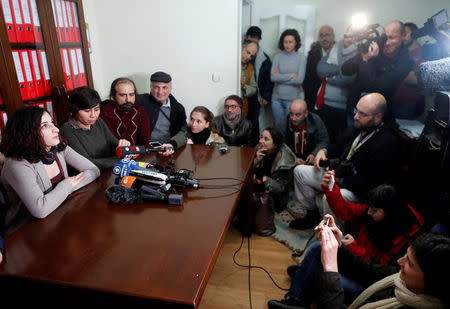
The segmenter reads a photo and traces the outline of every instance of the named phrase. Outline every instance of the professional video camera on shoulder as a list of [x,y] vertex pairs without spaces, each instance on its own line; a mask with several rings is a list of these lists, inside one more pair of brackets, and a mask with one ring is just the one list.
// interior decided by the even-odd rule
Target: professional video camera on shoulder
[[387,36],[383,32],[382,26],[381,28],[379,24],[373,24],[364,26],[361,30],[356,30],[353,36],[358,47],[358,51],[362,54],[367,54],[369,47],[372,42],[376,42],[382,51],[383,47],[387,40]]

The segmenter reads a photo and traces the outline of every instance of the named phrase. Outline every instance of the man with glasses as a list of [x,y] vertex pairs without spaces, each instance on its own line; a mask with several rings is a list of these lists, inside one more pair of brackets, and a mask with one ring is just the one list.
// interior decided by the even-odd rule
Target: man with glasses
[[223,137],[229,146],[254,146],[256,142],[252,135],[252,126],[251,122],[242,116],[242,111],[243,99],[236,95],[230,95],[225,99],[224,108],[224,114],[215,117],[215,125],[218,131],[218,134]]
[[172,86],[171,82],[172,80],[170,75],[164,72],[157,72],[151,75],[150,82],[150,94],[144,94],[136,96],[136,104],[144,107],[149,115],[151,134],[151,140],[160,142],[167,150],[162,154],[167,155],[173,154],[173,150],[183,146],[186,142],[186,135],[187,129],[185,108],[175,98],[171,93]]
[[[368,191],[380,184],[392,182],[398,174],[400,163],[400,142],[398,137],[388,126],[384,125],[382,121],[386,108],[386,100],[380,93],[370,93],[360,99],[355,109],[354,122],[353,128],[348,133],[342,142],[343,149],[339,149],[330,147],[320,150],[315,157],[314,166],[298,165],[294,170],[294,178],[295,200],[306,213],[305,217],[294,220],[290,223],[290,227],[298,229],[307,229],[315,226],[321,219],[315,199],[317,194],[322,193],[321,184],[322,176],[325,168],[320,167],[329,164],[329,169],[335,169],[335,181],[341,189],[341,193],[345,200],[352,202],[356,202],[365,198]],[[334,215],[325,200],[323,206],[323,212]],[[332,160],[328,158],[338,158]]]

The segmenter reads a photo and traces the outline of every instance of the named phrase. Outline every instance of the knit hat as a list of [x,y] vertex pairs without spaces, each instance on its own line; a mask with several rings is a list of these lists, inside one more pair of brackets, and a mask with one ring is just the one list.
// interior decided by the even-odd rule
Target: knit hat
[[168,83],[172,80],[170,75],[164,72],[158,71],[160,72],[155,72],[155,73],[151,75],[150,80],[152,82],[159,82]]
[[242,98],[236,95],[232,95],[228,96],[225,100],[225,103],[227,100],[231,100],[235,101],[242,109],[243,103],[243,102]]

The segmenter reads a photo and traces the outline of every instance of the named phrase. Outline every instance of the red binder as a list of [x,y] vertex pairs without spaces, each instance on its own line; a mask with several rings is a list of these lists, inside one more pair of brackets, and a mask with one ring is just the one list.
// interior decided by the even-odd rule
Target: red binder
[[33,78],[31,65],[27,50],[20,50],[19,53],[22,66],[23,73],[25,80],[26,86],[28,90],[27,93],[27,99],[35,98],[36,94],[35,83]]
[[85,71],[84,63],[82,53],[81,48],[76,48],[77,60],[78,64],[79,76],[79,87],[83,86],[87,86],[87,79]]
[[64,0],[59,0],[60,2],[62,15],[63,17],[64,28],[64,32],[65,42],[71,42],[71,36],[69,31],[69,27],[67,15],[67,10],[66,5]]
[[48,100],[44,102],[44,108],[48,111],[52,118],[55,124],[56,122],[56,118],[53,108],[53,104],[51,100]]
[[33,27],[33,31],[34,37],[36,43],[42,43],[43,41],[42,33],[39,16],[37,8],[36,0],[29,0],[29,4],[31,13]]
[[4,105],[3,100],[1,93],[0,94],[0,106]]
[[71,69],[73,81],[74,88],[80,87],[80,82],[81,78],[79,73],[77,56],[76,53],[76,49],[72,48],[73,49],[68,49],[69,54],[70,58]]
[[50,96],[51,94],[51,85],[52,87],[50,76],[47,60],[46,53],[44,50],[38,50],[37,53],[38,57],[38,61],[43,82],[44,86],[44,95],[46,96]]
[[36,92],[37,97],[40,97],[45,96],[45,92],[44,85],[40,69],[36,50],[28,50],[28,54],[30,61],[32,74],[34,81]]
[[17,42],[25,42],[25,34],[23,22],[23,19],[20,5],[19,0],[11,0],[10,2],[12,10],[13,15],[13,19],[15,27],[15,31],[17,40]]
[[65,82],[67,91],[69,91],[73,89],[73,83],[70,68],[68,53],[67,49],[63,48],[64,49],[60,49],[61,57],[65,78]]
[[29,43],[33,43],[35,42],[33,30],[33,24],[32,24],[30,8],[28,2],[28,0],[20,0],[20,5],[22,12],[23,19],[24,33],[24,40],[23,42]]
[[78,18],[77,5],[75,2],[68,2],[72,9],[71,11],[74,24],[74,31],[75,35],[74,37],[75,41],[73,42],[81,42],[81,38],[80,29]]
[[13,18],[13,12],[11,9],[10,1],[8,0],[1,0],[1,4],[2,6],[4,19],[8,35],[9,41],[13,43],[18,41],[17,40],[15,29],[15,26]]
[[70,1],[63,1],[63,5],[65,6],[66,10],[68,24],[69,36],[69,41],[72,42],[76,42],[76,37],[74,27],[72,12],[72,6]]
[[18,77],[19,85],[23,101],[32,98],[35,93],[35,91],[33,87],[29,87],[29,85],[25,80],[23,65],[20,54],[21,53],[17,50],[13,50],[12,53],[13,58],[17,76]]
[[59,9],[58,11],[58,6],[56,5],[60,2],[56,0],[51,0],[53,13],[54,17],[55,26],[57,31],[58,41],[59,42],[64,42],[63,25],[62,17],[60,12],[61,10]]

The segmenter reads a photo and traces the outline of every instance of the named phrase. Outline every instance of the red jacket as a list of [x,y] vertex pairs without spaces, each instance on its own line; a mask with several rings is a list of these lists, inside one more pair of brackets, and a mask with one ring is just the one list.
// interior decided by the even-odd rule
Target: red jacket
[[151,139],[151,133],[148,115],[144,107],[140,106],[134,105],[132,110],[128,112],[123,111],[112,102],[101,106],[101,112],[100,116],[108,126],[110,130],[117,139],[126,139],[133,145],[143,145],[147,147]]
[[[420,224],[413,224],[408,232],[404,235],[395,237],[392,241],[392,245],[390,250],[382,252],[371,242],[368,231],[364,225],[360,225],[359,234],[355,241],[347,246],[352,253],[368,261],[384,265],[388,263],[390,259],[398,253],[404,246],[408,244],[409,239],[417,233],[424,222],[424,221],[420,214],[409,205],[408,206]],[[351,222],[355,222],[359,220],[359,218],[367,212],[367,204],[347,202],[342,196],[340,192],[340,188],[335,184],[332,191],[324,190],[328,204],[338,219]]]

